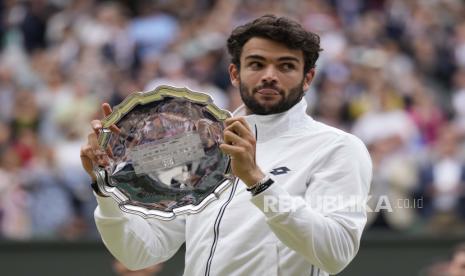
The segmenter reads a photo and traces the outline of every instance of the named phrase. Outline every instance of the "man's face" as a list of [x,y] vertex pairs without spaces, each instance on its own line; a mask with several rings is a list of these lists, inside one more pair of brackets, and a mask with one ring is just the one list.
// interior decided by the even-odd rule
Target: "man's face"
[[304,75],[303,71],[304,65],[303,51],[299,50],[293,50],[288,48],[284,45],[268,39],[260,38],[252,38],[244,44],[240,60],[241,67],[239,71],[235,65],[230,65],[230,74],[233,85],[239,88],[243,102],[246,106],[248,114],[257,114],[262,115],[280,113],[286,111],[299,102],[314,76],[314,69]]

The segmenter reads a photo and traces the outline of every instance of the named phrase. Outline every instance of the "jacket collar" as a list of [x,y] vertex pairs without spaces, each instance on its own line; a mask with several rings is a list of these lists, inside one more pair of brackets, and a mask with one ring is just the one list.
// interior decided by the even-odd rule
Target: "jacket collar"
[[244,105],[241,106],[233,112],[233,117],[243,116],[250,126],[257,138],[257,142],[265,142],[273,138],[278,137],[284,134],[288,131],[292,129],[298,128],[304,124],[307,123],[310,118],[306,113],[307,104],[304,98],[302,100],[286,112],[267,115],[255,115],[257,114],[246,115],[246,110]]

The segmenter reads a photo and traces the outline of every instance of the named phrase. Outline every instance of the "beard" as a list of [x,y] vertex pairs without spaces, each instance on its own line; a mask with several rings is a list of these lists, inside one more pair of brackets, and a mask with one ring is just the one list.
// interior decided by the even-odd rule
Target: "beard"
[[[281,113],[286,111],[291,108],[301,100],[305,92],[303,89],[303,79],[300,84],[290,89],[288,95],[281,89],[277,87],[273,84],[264,84],[256,87],[252,90],[240,81],[239,89],[242,100],[247,108],[249,109],[252,114],[263,115],[267,115]],[[281,97],[280,101],[272,105],[265,105],[260,103],[254,99],[254,95],[260,90],[265,88],[272,89],[278,92]]]

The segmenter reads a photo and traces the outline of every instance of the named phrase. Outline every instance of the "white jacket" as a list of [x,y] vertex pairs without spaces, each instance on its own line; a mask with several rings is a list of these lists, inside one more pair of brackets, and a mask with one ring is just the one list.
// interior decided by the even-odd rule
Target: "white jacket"
[[370,157],[363,143],[352,135],[315,121],[305,114],[306,104],[304,99],[287,112],[265,116],[253,115],[246,116],[247,121],[257,133],[257,162],[263,171],[269,172],[275,183],[265,191],[254,197],[246,190],[246,186],[239,180],[221,195],[220,199],[211,203],[200,214],[181,216],[169,222],[155,219],[144,219],[136,215],[123,213],[112,199],[97,197],[99,205],[95,211],[96,224],[104,242],[113,255],[131,269],[138,269],[167,260],[174,255],[181,245],[186,241],[186,250],[184,275],[198,276],[203,275],[286,275],[325,275],[338,273],[347,266],[357,253],[362,232],[366,222],[365,204],[371,180],[372,168]]

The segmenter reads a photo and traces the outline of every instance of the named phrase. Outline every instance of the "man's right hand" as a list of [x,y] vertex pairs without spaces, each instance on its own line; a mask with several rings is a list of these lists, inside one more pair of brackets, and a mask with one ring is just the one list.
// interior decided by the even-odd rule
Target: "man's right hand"
[[[93,181],[97,180],[93,170],[95,166],[104,166],[108,165],[108,152],[105,152],[98,144],[98,137],[99,133],[102,128],[102,124],[100,120],[93,120],[91,123],[92,131],[88,136],[87,144],[81,147],[80,156],[82,165],[84,169],[89,175]],[[102,109],[104,116],[108,116],[112,111],[111,106],[107,103],[102,103]],[[112,125],[110,128],[111,131],[115,133],[119,133],[120,131],[116,125]]]

